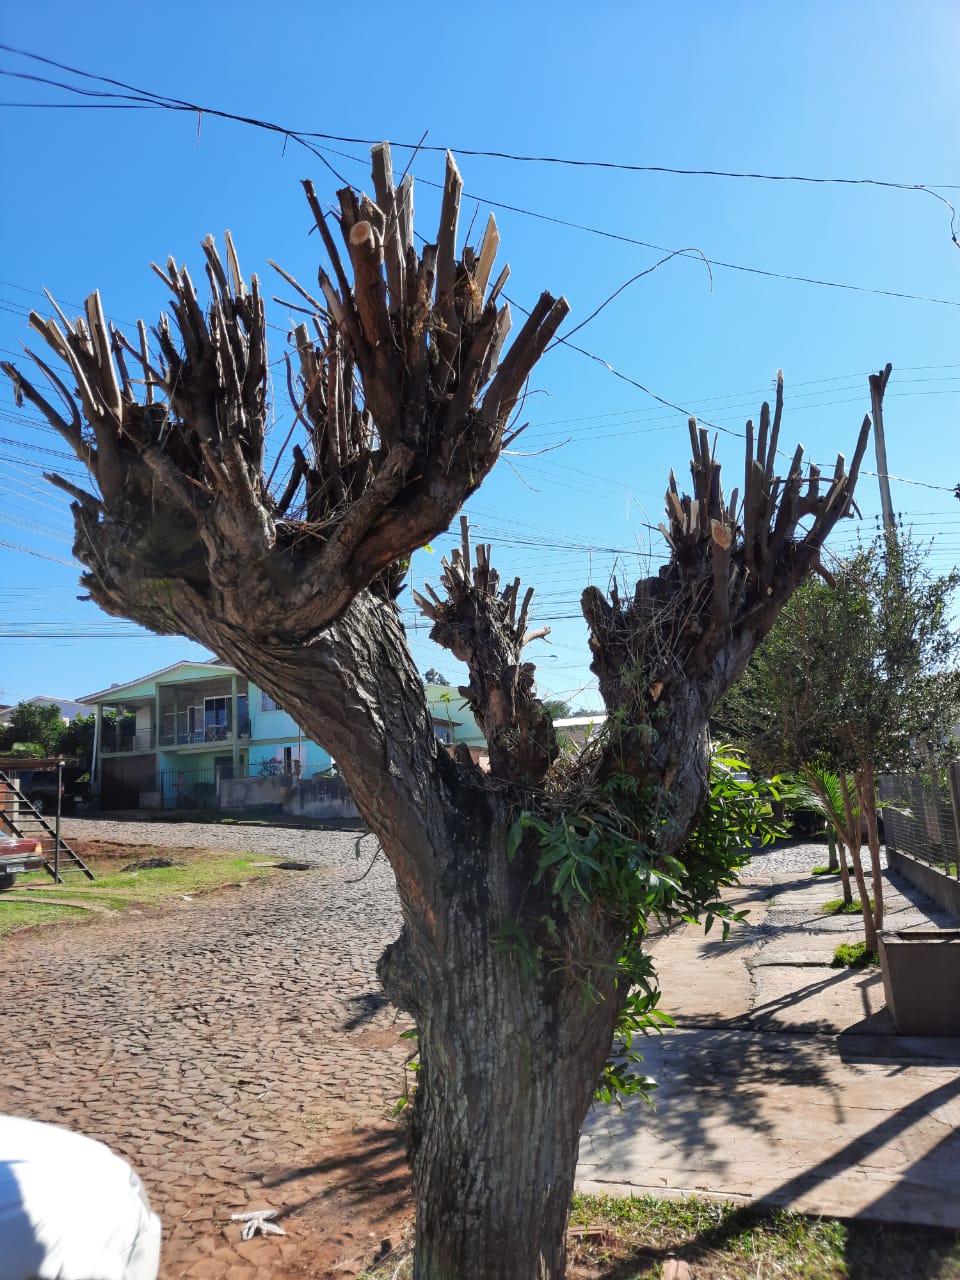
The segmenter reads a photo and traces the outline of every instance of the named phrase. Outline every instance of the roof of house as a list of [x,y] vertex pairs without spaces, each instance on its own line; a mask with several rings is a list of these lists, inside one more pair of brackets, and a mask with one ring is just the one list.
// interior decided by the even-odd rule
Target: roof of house
[[[94,708],[83,701],[58,698],[45,695],[39,695],[22,700],[23,703],[31,703],[43,706],[57,706],[60,710],[61,716],[67,720],[73,720],[78,716],[92,713]],[[0,722],[5,721],[9,718],[9,714],[16,709],[17,704],[0,706]]]
[[166,667],[121,684],[115,684],[106,689],[83,696],[82,701],[86,703],[98,703],[107,702],[148,684],[157,682],[161,677],[172,677],[183,674],[187,670],[196,670],[201,676],[209,673],[210,667],[217,668],[222,675],[236,675],[236,669],[216,658],[207,660],[183,660]]

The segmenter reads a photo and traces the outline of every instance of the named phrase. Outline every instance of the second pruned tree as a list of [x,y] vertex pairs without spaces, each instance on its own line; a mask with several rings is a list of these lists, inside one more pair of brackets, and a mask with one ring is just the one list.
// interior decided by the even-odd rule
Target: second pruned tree
[[525,381],[567,314],[567,304],[544,293],[508,345],[511,318],[495,263],[499,236],[492,216],[477,246],[457,246],[461,177],[448,157],[437,237],[416,247],[411,179],[395,185],[386,145],[374,148],[371,196],[344,188],[332,210],[303,184],[327,257],[311,290],[286,277],[312,317],[293,332],[289,383],[301,434],[278,481],[264,463],[269,416],[265,306],[258,278],[243,276],[230,238],[224,262],[209,237],[204,243],[207,302],[174,260],[158,271],[171,294],[170,315],[133,342],[107,323],[97,293],[80,319],[31,317],[66,373],[34,354],[51,393],[6,363],[18,396],[40,409],[89,471],[90,484],[49,477],[71,495],[84,585],[100,607],[164,634],[184,634],[209,647],[272,695],[334,758],[393,869],[405,924],[379,965],[386,993],[416,1020],[422,1062],[411,1128],[411,1158],[416,1187],[416,1275],[420,1280],[561,1277],[580,1130],[619,1021],[649,974],[642,943],[650,915],[696,914],[713,903],[724,869],[681,852],[708,791],[708,715],[796,588],[817,565],[825,538],[849,509],[870,423],[863,423],[849,468],[841,456],[826,479],[797,452],[778,478],[783,388],[748,428],[743,479],[726,495],[709,435],[692,423],[690,494],[671,477],[666,499],[667,564],[624,593],[587,588],[581,601],[607,722],[578,759],[561,756],[549,710],[538,697],[529,646],[542,633],[520,580],[501,581],[487,545],[474,545],[465,525],[436,585],[419,599],[436,639],[467,666],[463,693],[488,742],[489,773],[438,744],[396,603],[414,551],[443,533],[502,453]]
[[[840,866],[845,904],[853,904],[847,861],[854,874],[864,925],[866,951],[877,954],[877,935],[884,922],[878,784],[883,774],[930,774],[954,734],[960,710],[960,673],[956,668],[960,636],[951,623],[951,602],[960,581],[957,569],[941,576],[931,572],[929,551],[911,535],[890,528],[830,567],[830,582],[807,581],[795,595],[755,653],[741,681],[728,692],[720,705],[720,720],[759,771],[795,770],[810,786],[842,845]],[[861,849],[866,840],[870,871],[864,871]]]

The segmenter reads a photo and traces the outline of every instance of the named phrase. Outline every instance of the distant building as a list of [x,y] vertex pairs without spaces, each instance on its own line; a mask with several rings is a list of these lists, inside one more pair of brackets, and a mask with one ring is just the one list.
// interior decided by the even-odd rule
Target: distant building
[[582,748],[591,735],[604,723],[607,718],[605,712],[585,715],[559,718],[552,721],[560,736],[566,738],[577,746]]
[[[55,698],[43,695],[39,695],[22,701],[44,706],[57,706],[63,719],[69,722],[80,716],[87,716],[93,713],[95,706],[71,700]],[[0,706],[0,724],[6,724],[10,722],[11,714],[19,704]]]
[[213,660],[207,662],[183,661],[135,680],[84,696],[83,704],[96,711],[93,787],[103,809],[134,808],[208,807],[216,805],[221,780],[271,773],[304,778],[330,769],[331,755],[304,736],[294,720],[267,695],[229,665]]
[[472,757],[477,761],[480,755],[486,756],[486,740],[466,701],[455,687],[425,683],[424,690],[436,736],[452,753],[460,743],[470,748]]
[[[469,748],[472,759],[483,768],[488,768],[487,744],[484,735],[463,696],[454,688],[442,685],[426,684],[424,689],[436,736],[452,752],[462,743]],[[553,724],[559,735],[582,747],[588,739],[607,719],[604,713],[554,719]]]

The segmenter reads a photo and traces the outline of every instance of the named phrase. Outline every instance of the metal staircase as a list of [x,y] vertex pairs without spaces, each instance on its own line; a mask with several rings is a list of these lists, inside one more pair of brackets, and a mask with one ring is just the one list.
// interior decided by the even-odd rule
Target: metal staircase
[[[52,877],[56,878],[56,851],[57,839],[56,830],[23,794],[12,776],[0,771],[0,822],[4,828],[17,837],[33,839],[41,844],[45,868]],[[79,873],[91,880],[95,878],[93,872],[61,835],[59,842],[59,868],[61,879],[65,872]]]

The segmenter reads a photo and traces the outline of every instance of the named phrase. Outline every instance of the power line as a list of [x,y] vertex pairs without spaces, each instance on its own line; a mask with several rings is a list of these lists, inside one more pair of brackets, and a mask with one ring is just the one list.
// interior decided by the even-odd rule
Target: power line
[[[392,146],[413,152],[454,152],[471,157],[500,159],[513,162],[556,165],[568,167],[603,169],[625,172],[828,185],[872,186],[895,190],[918,191],[935,194],[934,188],[942,190],[960,190],[959,184],[906,182],[872,178],[785,174],[676,167],[548,155],[538,155],[425,143],[422,138],[418,143],[391,141]],[[135,95],[137,100],[148,99],[144,104],[165,107],[171,103],[181,110],[212,115],[251,124],[294,137],[318,139],[365,146],[377,145],[382,139],[340,135],[312,130],[294,129],[178,99],[107,77],[86,71],[32,52],[1,43],[1,50],[101,83],[109,84]],[[19,73],[0,72],[17,78],[40,79]],[[59,84],[56,86],[80,93],[79,87]]]
[[[803,275],[776,271],[712,258],[695,249],[674,249],[635,237],[533,210],[472,192],[464,192],[463,199],[476,201],[490,207],[595,236],[661,253],[706,263],[709,267],[815,286],[946,306],[960,306],[960,301],[829,280]],[[443,184],[418,176],[417,181],[424,185],[442,191]],[[336,154],[362,165],[368,163],[365,159],[338,152]]]
[[[932,188],[947,190],[960,189],[950,184],[906,183],[880,179],[756,173],[647,166],[546,156],[523,156],[504,152],[449,148],[465,156],[639,172],[828,185],[868,186],[925,193],[946,206],[951,215],[951,239],[958,244],[955,229],[956,214],[952,204]],[[317,131],[298,130],[268,121],[156,93],[107,77],[98,75],[1,43],[0,49],[92,80],[124,89],[144,100],[141,105],[157,108],[229,120],[271,132],[302,145],[313,154],[346,186],[353,186],[321,153],[327,149],[310,144],[309,138],[360,145],[374,145],[383,139],[363,139]],[[759,268],[706,258],[710,266],[799,283],[947,306],[960,306],[960,301],[869,287]],[[491,206],[663,253],[689,257],[697,251],[677,250],[465,192],[464,199],[474,199]],[[105,98],[104,107],[121,105],[111,99],[127,96],[91,90],[22,73],[0,70],[0,76],[31,79],[75,93]],[[391,146],[412,151],[445,152],[448,148],[391,141]],[[419,178],[426,185],[441,188],[442,184]],[[4,106],[41,105],[0,103]],[[358,157],[346,156],[357,163],[364,163]]]
[[25,553],[36,557],[73,568],[79,569],[83,567],[79,562],[40,551],[22,544],[0,540],[0,546],[12,550]]

